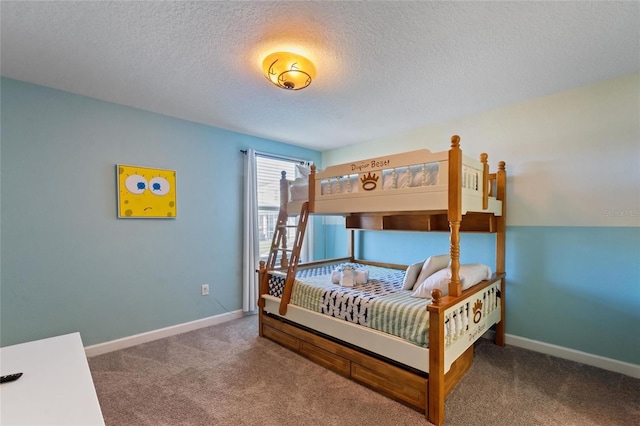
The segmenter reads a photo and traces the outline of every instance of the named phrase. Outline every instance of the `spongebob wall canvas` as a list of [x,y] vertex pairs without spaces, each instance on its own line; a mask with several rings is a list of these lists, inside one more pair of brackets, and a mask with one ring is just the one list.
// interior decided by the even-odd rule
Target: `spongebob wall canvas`
[[116,168],[118,187],[118,218],[175,218],[177,214],[176,195],[176,171],[137,166],[117,164]]

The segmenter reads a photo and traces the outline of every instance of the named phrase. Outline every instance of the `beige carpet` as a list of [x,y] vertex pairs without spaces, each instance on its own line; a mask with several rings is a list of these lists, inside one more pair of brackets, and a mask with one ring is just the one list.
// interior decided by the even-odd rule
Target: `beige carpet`
[[[412,425],[429,425],[421,414],[312,363],[272,342],[257,336],[257,317],[249,316],[241,319],[90,358],[89,363],[106,424],[111,425]],[[509,346],[501,348],[482,338],[477,345],[474,365],[446,400],[446,425],[574,425],[578,426],[601,425],[640,426],[640,380],[580,364]]]

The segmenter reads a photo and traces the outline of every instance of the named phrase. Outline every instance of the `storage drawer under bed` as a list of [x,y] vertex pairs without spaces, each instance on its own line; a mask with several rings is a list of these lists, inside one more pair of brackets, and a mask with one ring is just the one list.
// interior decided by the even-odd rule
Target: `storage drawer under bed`
[[262,335],[267,338],[297,353],[326,368],[366,386],[370,387],[387,396],[422,412],[425,412],[428,379],[423,376],[393,365],[361,352],[354,348],[348,347],[315,333],[310,332],[291,325],[281,320],[262,314]]

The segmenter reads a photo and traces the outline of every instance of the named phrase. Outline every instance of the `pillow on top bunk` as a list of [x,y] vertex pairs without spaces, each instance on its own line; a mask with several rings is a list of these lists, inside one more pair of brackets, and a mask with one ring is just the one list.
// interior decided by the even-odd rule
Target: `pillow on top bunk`
[[450,254],[443,254],[441,255],[432,256],[425,260],[421,269],[420,273],[417,278],[412,289],[430,276],[439,271],[445,268],[449,265],[450,259]]
[[[427,298],[431,298],[431,291],[435,289],[441,290],[444,296],[448,294],[448,285],[451,279],[451,268],[445,268],[433,274],[421,282],[418,282],[414,288],[413,297]],[[459,273],[463,291],[482,281],[490,278],[492,274],[491,268],[486,265],[477,263],[475,264],[461,264]]]
[[409,265],[406,270],[403,282],[403,290],[411,290],[414,286],[417,280],[419,274],[424,263],[424,261],[422,261]]
[[296,167],[297,173],[298,171],[299,176],[306,178],[310,175],[310,167],[306,165],[302,164],[297,164]]
[[308,197],[308,185],[310,170],[309,166],[298,164],[296,166],[298,177],[290,183],[289,188],[289,201],[306,201]]
[[415,165],[408,167],[401,167],[393,169],[387,169],[383,170],[382,174],[383,190],[397,189],[435,185],[437,184],[437,180],[439,169],[439,162],[425,163],[423,170],[423,165]]
[[289,201],[306,201],[308,198],[308,184],[305,179],[305,181],[298,182],[296,179],[289,187]]

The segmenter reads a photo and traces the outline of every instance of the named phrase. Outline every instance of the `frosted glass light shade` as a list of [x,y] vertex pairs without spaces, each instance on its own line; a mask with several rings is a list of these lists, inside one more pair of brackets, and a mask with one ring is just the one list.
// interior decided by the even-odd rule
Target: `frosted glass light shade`
[[277,52],[269,55],[263,60],[263,68],[266,78],[275,85],[282,88],[290,90],[299,90],[308,86],[315,77],[315,68],[312,62],[306,58],[297,54],[288,52]]

